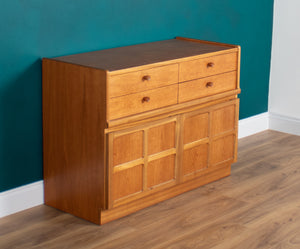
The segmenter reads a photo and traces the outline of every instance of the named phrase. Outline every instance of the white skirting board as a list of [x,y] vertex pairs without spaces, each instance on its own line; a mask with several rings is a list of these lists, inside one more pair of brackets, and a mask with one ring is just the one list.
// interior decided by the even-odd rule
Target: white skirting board
[[261,132],[265,130],[269,129],[269,116],[268,112],[266,112],[261,114],[253,116],[252,116],[248,118],[240,120],[239,123],[238,138],[242,138]]
[[[24,210],[44,203],[43,188],[43,180],[0,193],[0,217],[2,217]],[[239,121],[239,138],[241,138],[269,129],[269,117],[268,113],[264,113],[244,119]]]
[[300,119],[284,116],[272,113],[269,114],[270,129],[278,131],[295,135],[300,135]]
[[35,206],[40,205],[44,203],[43,188],[43,180],[26,185],[10,190],[3,192],[0,193],[0,218]]

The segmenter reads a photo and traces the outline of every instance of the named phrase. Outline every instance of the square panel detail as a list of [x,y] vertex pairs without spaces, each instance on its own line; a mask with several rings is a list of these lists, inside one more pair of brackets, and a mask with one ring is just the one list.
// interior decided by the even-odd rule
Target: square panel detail
[[175,130],[176,124],[175,122],[171,122],[169,123],[168,123],[153,127],[149,129],[148,134],[148,155],[151,155],[165,150],[170,149],[175,147]]
[[119,171],[113,174],[113,200],[116,200],[130,195],[136,193],[141,192],[143,188],[143,165],[138,165],[133,167]]
[[211,164],[214,165],[220,163],[224,161],[229,160],[234,158],[235,139],[235,135],[233,134],[223,137],[220,138],[212,142],[211,159]]
[[182,162],[183,170],[183,175],[187,175],[198,171],[207,168],[208,162],[208,150],[209,146],[206,142],[206,144],[201,144],[195,147],[184,150],[183,155],[183,164]]
[[143,131],[138,131],[136,132],[131,133],[124,135],[119,136],[115,138],[114,137],[113,148],[113,166],[117,165],[134,160],[138,159],[143,157]]
[[235,113],[236,105],[230,105],[216,110],[212,112],[212,136],[215,136],[222,133],[234,130],[235,126],[235,121],[236,117]]
[[165,157],[152,161],[148,163],[147,172],[147,187],[150,188],[152,187],[175,179],[175,155],[170,155],[166,157]]
[[208,113],[202,113],[204,114],[199,114],[194,116],[186,117],[184,121],[184,135],[183,140],[184,144],[185,144],[202,139],[208,137]]

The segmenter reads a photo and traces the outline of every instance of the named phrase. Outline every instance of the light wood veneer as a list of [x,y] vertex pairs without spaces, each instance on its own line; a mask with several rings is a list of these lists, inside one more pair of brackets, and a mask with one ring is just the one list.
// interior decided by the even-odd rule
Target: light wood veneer
[[202,185],[229,175],[231,164],[236,161],[237,149],[237,132],[239,101],[236,95],[240,92],[239,83],[240,46],[181,38],[176,39],[48,59],[43,58],[43,116],[45,203],[51,206],[98,224],[103,224]]

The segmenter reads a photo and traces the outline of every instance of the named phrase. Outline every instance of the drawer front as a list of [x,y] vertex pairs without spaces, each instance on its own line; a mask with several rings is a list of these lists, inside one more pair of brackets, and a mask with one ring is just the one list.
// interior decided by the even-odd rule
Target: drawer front
[[238,53],[231,53],[210,57],[189,61],[184,62],[180,63],[179,68],[179,81],[181,82],[201,78],[213,75],[231,71],[237,70],[237,65]]
[[237,71],[226,73],[201,79],[195,80],[190,81],[179,84],[179,103],[199,98],[204,97],[223,92],[236,89],[237,87]]
[[147,91],[134,94],[127,95],[120,97],[113,98],[109,100],[108,111],[108,120],[116,119],[151,110],[171,105],[177,104],[178,90],[178,83],[173,85],[169,86]]
[[174,84],[178,82],[178,64],[173,64],[171,65],[163,66],[135,72],[127,73],[110,77],[109,80],[108,92],[109,98],[130,94],[144,91],[160,87]]

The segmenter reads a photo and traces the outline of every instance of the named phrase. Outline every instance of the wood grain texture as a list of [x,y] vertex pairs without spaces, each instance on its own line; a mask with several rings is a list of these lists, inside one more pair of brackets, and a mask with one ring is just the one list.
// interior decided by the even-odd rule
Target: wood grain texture
[[165,183],[175,179],[175,156],[174,154],[169,156],[161,158],[157,160],[152,161],[148,163],[147,176],[147,184],[148,188],[151,188],[156,186],[157,185]]
[[224,43],[211,41],[203,40],[196,39],[184,37],[176,37],[175,39],[179,40],[188,41],[199,43],[207,44],[212,45],[223,46],[231,48],[239,48],[239,46],[237,45],[232,44],[228,44]]
[[149,129],[148,134],[148,155],[151,155],[168,149],[175,148],[175,138],[176,132],[175,127],[176,123],[174,122],[170,122],[172,123],[169,123],[158,126],[153,127]]
[[184,119],[183,130],[183,144],[191,143],[192,142],[208,137],[208,113],[203,113],[195,115],[190,115]]
[[144,70],[127,73],[113,76],[109,77],[108,93],[109,91],[109,98],[135,93],[157,88],[178,83],[178,64],[172,64],[164,66],[152,68]]
[[115,173],[119,171],[124,171],[122,170],[128,169],[141,164],[144,164],[144,158],[140,158],[140,159],[135,160],[124,163],[113,167],[111,171],[113,173]]
[[168,184],[162,185],[163,188],[158,187],[151,190],[151,195],[149,195],[149,192],[144,194],[139,194],[139,198],[135,198],[130,202],[127,201],[122,203],[121,202],[122,206],[119,205],[112,209],[101,212],[101,225],[127,215],[160,202],[166,200],[195,188],[220,179],[230,175],[231,170],[230,163],[224,163],[216,170],[213,168],[209,168],[205,171],[201,171],[198,177],[180,184],[175,185],[173,181]]
[[[105,204],[104,186],[105,184],[105,164],[104,159],[105,155],[104,134],[103,130],[106,126],[105,89],[106,72],[74,65],[68,65],[62,62],[44,59],[43,64],[43,135],[44,169],[45,203],[62,210],[94,222],[99,223],[99,215],[98,208],[104,208]],[[98,88],[100,83],[101,89]]]
[[154,191],[174,185],[170,180],[175,179],[176,158],[175,133],[176,117],[172,117],[154,122],[146,122],[141,125],[132,127],[128,129],[121,130],[108,134],[112,141],[109,150],[109,168],[108,173],[109,179],[108,181],[110,185],[108,189],[110,202],[109,209],[131,202],[150,194]]
[[246,248],[253,249],[298,249],[300,244],[299,240],[300,222],[300,155],[300,137],[273,131],[267,131],[239,140],[239,161],[232,166],[232,172],[231,176],[188,192],[100,227],[83,220],[44,205],[32,208],[0,219],[0,249],[17,249],[21,248],[36,249],[55,249],[59,248],[88,249],[136,248],[155,249],[187,248],[234,249]]
[[236,128],[236,103],[232,105],[226,106],[219,109],[213,111],[212,114],[212,128],[211,132],[212,136],[215,136],[221,134],[225,132],[232,131]]
[[188,61],[183,62],[179,64],[179,81],[182,82],[214,75],[237,70],[238,53],[228,53],[226,54],[209,57]]
[[125,196],[131,195],[138,192],[141,192],[143,188],[143,165],[138,165],[127,169],[121,170],[113,174],[113,184],[112,188],[113,192],[113,200],[118,200],[116,199],[127,197]]
[[238,151],[238,135],[239,119],[239,109],[240,101],[237,97],[235,107],[235,129],[237,132],[235,137],[235,141],[234,156],[233,163],[237,162],[238,153],[237,149]]
[[237,95],[242,91],[239,89],[235,89],[237,90],[228,91],[194,100],[182,103],[178,103],[177,105],[173,105],[158,109],[149,111],[131,116],[109,121],[108,126],[109,128],[106,129],[106,133],[124,128],[130,127],[133,125],[144,123],[146,121],[152,121],[157,120],[161,118],[169,117],[171,115],[180,114],[191,111],[199,109],[199,106],[202,106],[202,108],[227,101],[234,99],[236,99]]
[[[153,199],[151,203],[155,203],[155,196],[157,191],[164,191],[165,188],[170,188],[168,194],[162,195],[166,198],[174,195],[170,193],[176,183],[181,184],[185,181],[190,181],[194,179],[199,183],[204,182],[208,179],[219,179],[228,175],[230,171],[230,164],[232,163],[235,151],[235,139],[227,139],[228,136],[236,137],[236,108],[237,100],[227,101],[204,108],[181,114],[153,122],[146,122],[140,125],[131,127],[127,129],[116,131],[109,135],[114,137],[113,146],[110,150],[117,157],[123,158],[130,157],[130,159],[118,161],[123,163],[113,167],[109,166],[109,169],[120,176],[119,180],[113,177],[108,181],[113,183],[109,192],[114,193],[114,188],[117,187],[116,191],[131,194],[122,195],[122,199],[111,197],[115,200],[106,212],[106,217],[121,217],[125,212],[115,208],[123,206],[127,213],[133,212],[135,209],[126,207],[130,203],[142,207],[140,204],[146,198],[153,196]],[[234,120],[234,125],[230,129],[230,133],[226,130],[214,137],[209,130],[213,129],[208,125],[213,122],[226,123],[227,117],[223,115],[219,118],[212,119],[214,112],[218,118],[222,113],[226,113],[228,108],[234,112],[230,114],[230,120]],[[143,163],[143,176],[139,176],[129,178],[126,174],[132,171],[134,167]],[[132,186],[140,186],[137,192],[132,192]],[[125,153],[121,152],[123,147],[126,147]],[[137,154],[136,151],[139,151],[138,156],[130,156],[133,154]],[[223,127],[222,124],[214,124],[218,127]],[[222,171],[221,167],[226,167],[225,171]],[[101,222],[105,222],[106,218],[102,218]],[[207,177],[210,173],[214,177]],[[128,186],[129,190],[125,190]],[[124,181],[120,178],[123,177]]]
[[235,144],[235,134],[231,134],[217,139],[212,142],[211,150],[210,163],[213,165],[220,163],[224,161],[233,159],[234,158]]
[[[177,100],[178,86],[177,84],[168,86],[155,89],[133,94],[123,96],[110,99],[107,112],[108,112],[108,120],[112,120],[152,110],[172,105],[177,104]],[[148,98],[148,101],[144,101],[144,98]]]
[[207,143],[203,144],[201,144],[197,146],[187,149],[183,151],[183,161],[182,165],[183,169],[183,174],[184,176],[198,171],[207,168],[208,164],[208,155],[209,147]]
[[143,157],[143,131],[137,131],[128,134],[122,135],[120,135],[114,138],[113,143],[113,151],[110,151],[110,153],[113,153],[113,166],[132,161]]
[[[129,69],[137,70],[135,67],[140,67],[144,65],[148,68],[154,67],[152,64],[161,65],[160,63],[165,64],[166,61],[172,61],[176,62],[176,60],[194,56],[198,57],[205,54],[206,58],[208,53],[214,54],[219,52],[224,54],[224,50],[231,51],[229,50],[237,51],[237,48],[224,44],[201,43],[192,41],[185,41],[176,39],[147,43],[124,47],[103,50],[91,52],[65,56],[54,58],[56,60],[99,69],[105,69],[109,71],[112,71],[118,74],[122,72],[133,71]],[[142,54],[144,56],[138,56]]]
[[222,74],[194,80],[189,81],[179,84],[178,97],[178,102],[181,103],[192,100],[209,96],[228,91],[236,89],[237,87],[236,71]]

